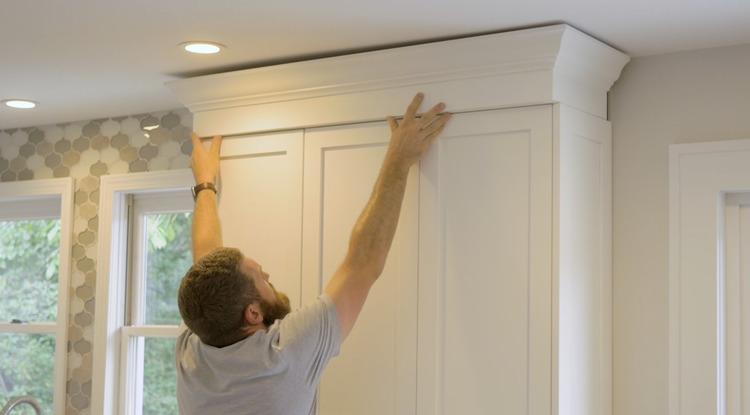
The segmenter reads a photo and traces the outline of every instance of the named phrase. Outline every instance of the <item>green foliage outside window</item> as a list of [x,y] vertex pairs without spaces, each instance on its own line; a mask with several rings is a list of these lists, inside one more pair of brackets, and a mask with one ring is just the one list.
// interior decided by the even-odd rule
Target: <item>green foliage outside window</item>
[[[0,222],[0,305],[0,321],[39,322],[54,322],[56,318],[59,259],[60,221],[56,219],[8,221]],[[5,333],[0,335],[0,407],[12,397],[20,395],[32,395],[46,408],[52,408],[55,341],[54,336],[39,334],[17,334]]]
[[[180,318],[176,300],[179,283],[185,273],[192,263],[192,255],[190,242],[190,230],[192,214],[188,213],[158,214],[149,215],[147,223],[147,283],[145,324],[179,325]],[[174,339],[168,338],[145,338],[144,366],[143,415],[172,415],[177,413],[174,355]]]
[[177,304],[177,291],[180,281],[192,263],[192,258],[190,234],[192,213],[178,213],[176,214],[155,214],[149,215],[147,223],[147,283],[145,324],[156,324],[177,325],[181,321]]

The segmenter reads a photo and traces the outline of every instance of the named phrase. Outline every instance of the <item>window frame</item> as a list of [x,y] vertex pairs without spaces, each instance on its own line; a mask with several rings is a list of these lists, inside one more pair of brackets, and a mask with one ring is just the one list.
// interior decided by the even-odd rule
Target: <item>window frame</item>
[[[66,404],[68,348],[69,296],[72,260],[72,240],[74,213],[73,197],[75,190],[75,182],[73,178],[60,178],[0,183],[0,204],[12,205],[13,209],[3,210],[0,219],[35,219],[48,217],[51,212],[55,218],[59,212],[60,226],[57,313],[55,322],[31,322],[27,324],[16,324],[8,322],[0,322],[0,332],[5,333],[32,334],[53,334],[55,338],[53,400],[52,413],[64,413]],[[48,209],[36,209],[40,202],[46,202],[56,207]],[[32,204],[33,208],[23,212],[18,209],[27,203]]]
[[178,327],[153,326],[125,327],[128,265],[128,239],[129,227],[128,199],[135,195],[145,195],[171,191],[183,191],[188,196],[194,180],[190,169],[174,170],[102,176],[100,185],[99,236],[97,271],[98,278],[96,290],[96,319],[94,337],[91,413],[126,414],[131,407],[125,404],[128,400],[125,387],[131,375],[124,363],[129,352],[125,338],[136,339],[144,334],[149,337],[176,336]]

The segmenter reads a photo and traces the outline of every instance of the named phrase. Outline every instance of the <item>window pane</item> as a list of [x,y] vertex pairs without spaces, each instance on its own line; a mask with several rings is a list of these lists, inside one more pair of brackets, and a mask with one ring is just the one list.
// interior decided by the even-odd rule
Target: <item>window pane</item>
[[174,359],[175,338],[145,338],[144,353],[143,406],[142,415],[172,415],[177,414],[176,387],[176,377]]
[[57,289],[59,262],[60,219],[41,219],[37,220],[0,221],[0,299],[0,321],[10,321],[15,319],[23,321],[56,321]]
[[[53,402],[55,339],[53,335],[39,334],[17,334],[5,333],[0,335],[0,403],[4,404],[12,397],[22,395],[31,395],[39,401],[45,413],[51,413]],[[22,404],[17,407],[21,414],[20,408],[32,408],[28,405]],[[13,415],[17,414],[13,409]]]
[[147,274],[145,278],[146,294],[146,302],[144,306],[144,324],[164,324],[177,325],[180,321],[179,311],[177,305],[177,290],[181,279],[192,263],[191,243],[190,238],[191,213],[164,213],[146,215],[147,236],[148,240],[147,249]]

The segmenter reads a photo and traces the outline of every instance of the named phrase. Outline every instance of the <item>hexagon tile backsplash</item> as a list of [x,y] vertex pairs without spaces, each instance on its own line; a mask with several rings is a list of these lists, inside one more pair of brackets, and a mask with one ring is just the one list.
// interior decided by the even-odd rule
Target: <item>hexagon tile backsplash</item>
[[[99,179],[101,175],[186,168],[190,167],[192,115],[186,108],[172,111],[20,129],[0,130],[0,182],[67,177],[75,178],[73,268],[71,274],[66,406],[66,415],[86,415],[90,413],[94,319],[94,297],[96,276],[99,194]],[[147,132],[141,126],[159,124],[158,128]]]

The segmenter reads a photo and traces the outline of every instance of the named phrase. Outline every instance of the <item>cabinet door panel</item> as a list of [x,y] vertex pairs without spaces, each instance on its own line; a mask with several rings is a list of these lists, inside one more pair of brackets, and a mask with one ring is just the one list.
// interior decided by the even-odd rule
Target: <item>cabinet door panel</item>
[[293,308],[300,305],[302,178],[302,131],[283,133],[224,138],[221,155],[221,170],[219,212],[222,222],[224,245],[240,248],[245,255],[257,261],[269,275],[275,287],[289,295]]
[[552,120],[550,107],[527,108],[455,115],[440,140],[423,162],[420,208],[420,283],[419,414],[493,413],[536,414],[550,412],[552,180]]
[[[330,363],[324,374],[319,387],[319,413],[323,415],[340,414],[389,414],[414,413],[416,388],[417,235],[417,212],[418,175],[414,170],[409,180],[398,229],[384,272],[374,286],[355,327],[342,348],[341,354]],[[387,147],[390,132],[385,122],[314,130],[305,133],[305,172],[303,266],[303,295],[308,301],[319,294],[345,255],[351,230],[369,197]]]

